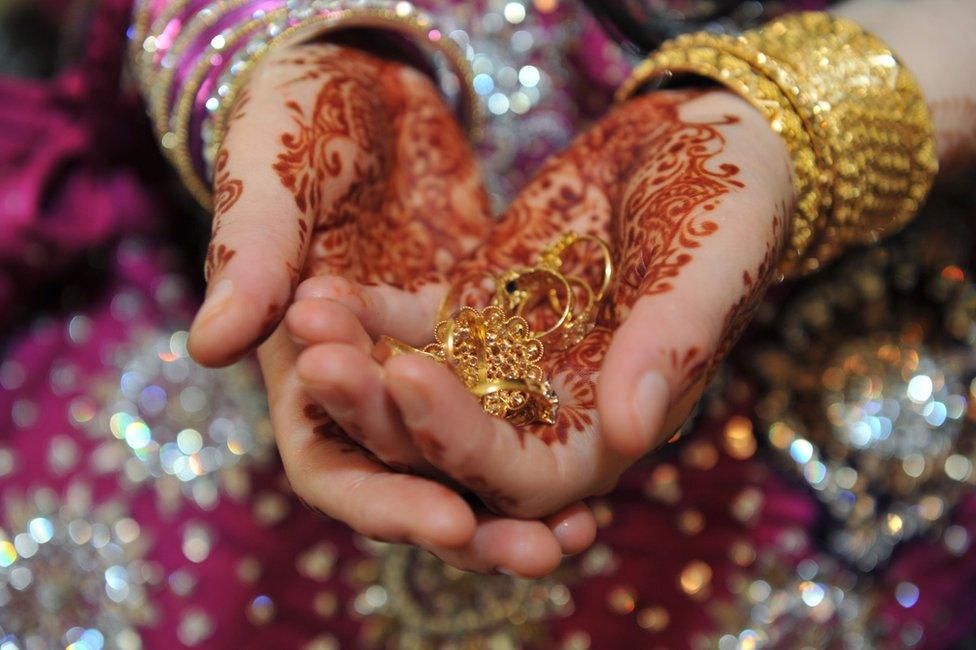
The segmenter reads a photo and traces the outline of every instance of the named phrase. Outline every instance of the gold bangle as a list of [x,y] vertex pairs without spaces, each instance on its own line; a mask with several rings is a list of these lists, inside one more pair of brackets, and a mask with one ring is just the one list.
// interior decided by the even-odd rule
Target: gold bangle
[[153,59],[158,50],[158,39],[162,36],[170,22],[178,16],[185,8],[189,0],[173,0],[165,6],[163,10],[152,22],[145,37],[139,45],[142,50],[134,55],[133,65],[139,84],[140,91],[143,97],[148,99],[155,67]]
[[136,0],[133,9],[133,17],[128,48],[128,54],[131,70],[141,90],[143,86],[141,76],[141,71],[137,65],[143,52],[150,27],[150,9],[152,0]]
[[812,97],[811,113],[822,121],[831,151],[834,195],[831,225],[837,231],[826,233],[823,258],[834,257],[830,239],[850,243],[869,243],[904,226],[913,218],[928,193],[938,168],[932,119],[917,79],[884,42],[852,21],[817,11],[785,16],[760,30],[743,35],[746,42],[795,71]]
[[[625,98],[652,79],[667,81],[676,74],[692,74],[712,79],[734,91],[762,111],[785,140],[792,159],[798,203],[792,223],[791,246],[780,266],[782,272],[795,274],[814,270],[840,253],[844,245],[872,241],[903,226],[914,216],[931,186],[937,168],[932,123],[919,86],[887,46],[854,23],[822,13],[812,12],[788,16],[736,38],[706,33],[687,35],[665,43],[621,88],[619,98]],[[810,147],[803,149],[804,136],[795,128],[798,119]],[[768,84],[778,87],[778,97],[772,102]],[[776,114],[794,124],[786,130]]]

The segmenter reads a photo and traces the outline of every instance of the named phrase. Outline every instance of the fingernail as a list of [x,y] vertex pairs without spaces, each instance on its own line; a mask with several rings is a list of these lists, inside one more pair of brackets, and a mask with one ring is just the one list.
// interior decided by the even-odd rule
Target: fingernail
[[317,399],[333,419],[340,420],[346,420],[350,418],[354,409],[354,399],[334,384],[328,384],[316,388],[314,392]]
[[636,417],[637,430],[646,450],[653,446],[666,415],[670,396],[670,389],[664,377],[658,371],[649,371],[639,379],[635,387],[633,398],[633,406]]
[[498,573],[511,577],[518,577],[517,573],[508,568],[503,566],[496,567]]
[[389,387],[394,394],[405,424],[411,428],[416,428],[422,425],[430,409],[430,405],[424,391],[411,381],[393,377],[388,378]]
[[302,282],[296,289],[294,297],[296,301],[300,300],[317,299],[326,297],[323,292],[315,285],[310,285],[309,282]]
[[194,327],[212,318],[221,312],[229,301],[233,292],[233,282],[230,278],[225,278],[212,285],[207,292],[206,297],[194,320]]
[[372,358],[381,364],[385,364],[387,360],[395,356],[395,351],[390,342],[386,337],[381,337],[374,345],[371,352]]
[[551,528],[551,532],[560,544],[561,547],[565,549],[572,541],[570,534],[570,521],[563,521]]

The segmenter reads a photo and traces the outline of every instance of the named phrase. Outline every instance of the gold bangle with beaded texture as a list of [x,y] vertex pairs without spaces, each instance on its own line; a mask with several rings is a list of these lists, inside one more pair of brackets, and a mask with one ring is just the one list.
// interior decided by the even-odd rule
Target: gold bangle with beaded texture
[[[873,241],[910,221],[927,193],[937,168],[931,120],[917,81],[884,44],[851,21],[814,12],[788,16],[736,38],[702,33],[677,38],[667,43],[647,60],[660,62],[654,73],[660,77],[670,65],[683,66],[680,71],[710,77],[742,95],[741,84],[729,83],[729,69],[708,72],[706,63],[682,60],[683,52],[714,48],[742,61],[777,85],[807,129],[819,169],[813,171],[824,189],[820,197],[822,213],[809,223],[812,231],[805,242],[795,237],[791,241],[792,253],[781,268],[789,272],[808,272],[836,256],[845,244]],[[797,209],[794,225],[802,228],[804,211]],[[634,75],[648,77],[640,65]]]

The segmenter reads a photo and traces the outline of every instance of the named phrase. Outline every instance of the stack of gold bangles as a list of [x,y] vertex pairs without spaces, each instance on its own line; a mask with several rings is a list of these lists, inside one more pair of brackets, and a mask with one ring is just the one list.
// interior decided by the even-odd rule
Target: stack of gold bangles
[[668,85],[689,77],[706,78],[727,87],[761,111],[786,143],[793,165],[796,203],[789,248],[780,267],[783,274],[800,274],[814,270],[837,255],[846,245],[872,242],[904,225],[914,216],[930,187],[937,168],[931,118],[917,81],[885,44],[853,22],[818,12],[789,15],[737,37],[703,32],[676,37],[642,62],[619,91],[618,98],[624,100],[650,84]]
[[[495,290],[490,305],[481,309],[457,305],[467,281],[456,283],[440,307],[434,342],[419,350],[395,339],[383,337],[392,352],[409,352],[423,354],[451,368],[468,390],[480,400],[485,411],[519,425],[541,422],[551,424],[555,422],[558,399],[539,364],[547,350],[565,349],[581,341],[594,327],[599,309],[612,281],[613,267],[609,246],[597,237],[567,233],[544,250],[535,266],[512,269],[492,278]],[[567,272],[568,252],[581,244],[595,245],[603,259],[603,268],[599,278],[587,278]]]

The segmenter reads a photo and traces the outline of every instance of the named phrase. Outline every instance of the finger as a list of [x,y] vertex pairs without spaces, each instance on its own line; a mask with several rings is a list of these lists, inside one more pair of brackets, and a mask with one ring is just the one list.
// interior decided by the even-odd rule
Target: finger
[[447,368],[417,355],[399,355],[392,358],[385,364],[387,389],[399,408],[405,424],[415,443],[430,463],[475,492],[493,510],[520,517],[535,517],[551,513],[567,502],[580,498],[587,491],[589,478],[581,467],[570,486],[565,471],[550,447],[534,436],[519,433],[506,421],[488,415]]
[[624,324],[616,332],[606,356],[604,369],[598,381],[597,402],[605,440],[609,446],[620,453],[635,457],[641,455],[660,442],[669,430],[669,416],[678,402],[696,399],[717,345],[719,332],[713,321],[720,317],[704,313],[695,305],[676,297],[676,304],[663,309],[652,300],[639,301]]
[[289,121],[280,102],[256,90],[235,106],[228,133],[216,160],[214,176],[214,215],[211,240],[205,262],[205,274],[208,284],[207,296],[190,329],[189,349],[196,360],[205,365],[223,365],[241,356],[270,333],[287,307],[305,255],[309,219],[282,185],[272,168],[280,145],[277,140]]
[[447,563],[463,570],[487,573],[494,571],[517,575],[526,578],[540,578],[550,573],[559,565],[563,554],[559,543],[551,530],[543,522],[509,519],[486,514],[478,517],[477,531],[471,541],[463,547],[456,549],[433,551],[437,556]]
[[[493,515],[483,514],[478,517],[478,529],[473,540],[463,548],[437,551],[436,555],[449,564],[463,570],[483,572],[498,571],[530,578],[544,576],[556,568],[562,556],[580,553],[591,545],[596,536],[596,522],[591,510],[584,503],[580,502],[544,519],[543,522],[551,535],[546,535],[537,521],[505,519]],[[558,545],[561,555],[554,552],[553,538]]]
[[297,373],[307,394],[324,407],[327,412],[354,440],[368,449],[388,465],[399,469],[408,468],[419,470],[427,469],[429,465],[413,443],[400,418],[399,410],[386,393],[382,367],[366,352],[348,345],[334,344],[320,344],[311,347],[300,354],[296,364]]
[[779,227],[785,221],[786,209],[783,205],[768,209],[777,215],[751,227],[721,228],[695,255],[694,261],[683,269],[680,276],[670,282],[671,290],[657,293],[647,285],[611,341],[598,382],[597,403],[605,441],[614,451],[631,456],[643,454],[675,431],[689,414],[717,365],[736,341],[758,305],[775,268],[779,247]]
[[[212,239],[207,263],[208,295],[190,330],[189,350],[202,364],[219,365],[234,359],[262,340],[280,321],[305,263],[313,231],[318,245],[330,250],[317,264],[349,267],[350,249],[337,243],[349,238],[339,232],[351,185],[358,182],[358,170],[383,166],[379,141],[393,136],[386,132],[373,134],[377,140],[373,147],[359,138],[318,130],[316,123],[327,92],[329,109],[341,114],[350,109],[358,112],[357,119],[371,121],[380,109],[378,101],[359,105],[339,87],[349,73],[332,64],[328,73],[315,67],[312,57],[281,47],[258,65],[247,86],[245,99],[236,102],[214,171],[215,214]],[[328,46],[319,48],[318,60],[342,61],[340,49]],[[361,193],[377,192],[377,187],[359,187]]]
[[577,554],[585,550],[594,542],[597,531],[597,524],[593,512],[585,503],[581,502],[569,506],[558,512],[545,518],[545,523],[560,544],[563,554],[570,555]]
[[418,346],[431,341],[436,312],[446,291],[446,285],[435,283],[427,284],[413,291],[402,290],[389,285],[365,285],[337,276],[317,276],[302,282],[296,293],[296,299],[302,300],[311,298],[328,299],[344,305],[359,319],[367,332],[374,337],[385,334]]
[[304,346],[321,343],[347,344],[365,353],[369,353],[374,345],[359,320],[353,312],[342,304],[331,300],[312,299],[297,301],[289,308],[285,318],[285,326],[292,339],[297,343]]
[[475,532],[476,521],[470,506],[456,493],[433,481],[410,475],[392,473],[353,444],[307,402],[294,369],[297,351],[280,328],[258,351],[268,387],[269,400],[278,448],[287,474],[295,491],[311,508],[344,522],[363,535],[379,539],[411,542],[429,549],[461,547],[470,542]]
[[[658,96],[680,102],[678,121],[702,125],[701,139],[694,147],[677,141],[667,156],[651,154],[643,165],[637,165],[622,195],[617,222],[619,276],[612,296],[618,316],[633,308],[615,333],[598,382],[598,408],[606,443],[621,454],[639,455],[663,440],[687,415],[718,362],[727,352],[753,314],[778,262],[794,200],[787,151],[760,114],[733,94],[718,91],[688,98],[678,94]],[[630,105],[639,111],[659,100],[646,95]],[[681,168],[689,173],[671,173]]]

